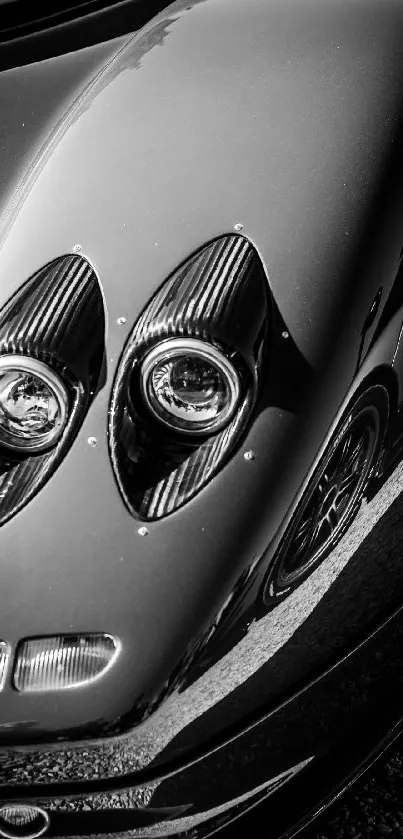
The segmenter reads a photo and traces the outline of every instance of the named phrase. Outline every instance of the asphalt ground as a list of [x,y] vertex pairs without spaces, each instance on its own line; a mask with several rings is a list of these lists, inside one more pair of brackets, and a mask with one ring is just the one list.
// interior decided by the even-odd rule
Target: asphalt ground
[[[403,734],[379,759],[309,826],[298,834],[298,839],[382,839],[386,837],[393,839],[403,839]],[[244,817],[235,822],[224,831],[225,839],[270,839],[270,801],[253,809]]]
[[403,739],[401,736],[398,742],[346,792],[320,818],[313,827],[301,834],[301,839],[366,839],[366,837],[391,837],[391,839],[403,837]]
[[[313,825],[298,834],[298,839],[376,839],[386,837],[393,839],[403,839],[403,735],[395,744],[318,818]],[[270,839],[270,814],[268,805],[264,804],[251,811],[246,818],[234,823],[226,835],[227,839]]]

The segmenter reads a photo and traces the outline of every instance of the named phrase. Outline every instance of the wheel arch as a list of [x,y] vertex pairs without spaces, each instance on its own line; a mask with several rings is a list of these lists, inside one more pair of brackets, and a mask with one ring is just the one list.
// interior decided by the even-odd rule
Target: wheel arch
[[398,407],[398,399],[399,395],[398,378],[396,372],[393,367],[387,364],[380,364],[363,378],[358,387],[354,392],[349,401],[353,402],[369,389],[378,386],[384,390],[388,405],[387,409],[388,413],[387,423],[386,436],[396,414]]

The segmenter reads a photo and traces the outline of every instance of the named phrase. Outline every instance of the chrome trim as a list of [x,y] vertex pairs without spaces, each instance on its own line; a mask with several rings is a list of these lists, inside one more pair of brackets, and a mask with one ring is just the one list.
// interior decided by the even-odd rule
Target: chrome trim
[[0,355],[0,374],[4,371],[17,371],[33,375],[42,380],[52,391],[56,399],[60,413],[60,419],[57,426],[42,439],[36,442],[17,437],[4,430],[0,423],[0,445],[10,450],[28,453],[36,453],[47,449],[55,444],[63,432],[68,418],[68,395],[67,390],[62,380],[57,373],[44,363],[33,357],[15,354]]
[[[240,396],[240,380],[235,368],[223,352],[214,345],[195,338],[174,338],[163,341],[153,348],[142,361],[140,385],[142,395],[148,408],[155,417],[166,426],[184,434],[199,435],[204,435],[215,432],[223,428],[233,416],[239,404]],[[173,414],[171,423],[163,415],[156,410],[154,402],[150,397],[148,385],[152,371],[157,364],[163,361],[170,361],[185,354],[191,354],[214,364],[224,377],[230,393],[230,401],[218,419],[207,424],[200,428],[175,426]]]

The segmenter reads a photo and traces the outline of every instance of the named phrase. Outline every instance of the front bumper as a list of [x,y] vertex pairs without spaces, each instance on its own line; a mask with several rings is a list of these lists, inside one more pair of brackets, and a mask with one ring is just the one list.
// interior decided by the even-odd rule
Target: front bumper
[[[52,754],[20,750],[19,754],[27,775],[31,759],[42,763],[42,774],[49,779],[47,783],[3,784],[0,789],[0,802],[37,803],[50,814],[49,836],[129,835],[134,837],[179,836],[206,836],[270,795],[270,823],[272,837],[289,836],[335,795],[400,732],[401,708],[400,692],[403,687],[403,620],[400,608],[364,641],[305,685],[253,719],[245,720],[242,731],[227,732],[225,743],[217,741],[188,755],[185,766],[178,761],[166,765],[163,772],[150,766],[145,772],[119,775],[119,761],[109,769],[116,777],[102,778],[101,761],[99,779],[52,783]],[[7,754],[1,754],[4,771],[7,766]]]

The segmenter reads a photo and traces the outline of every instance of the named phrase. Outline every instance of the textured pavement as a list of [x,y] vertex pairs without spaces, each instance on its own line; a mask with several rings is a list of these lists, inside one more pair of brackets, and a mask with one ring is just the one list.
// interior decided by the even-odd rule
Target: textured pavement
[[389,837],[399,839],[403,836],[403,738],[401,737],[394,747],[358,781],[322,816],[315,826],[302,834],[300,839],[367,839],[381,837]]

